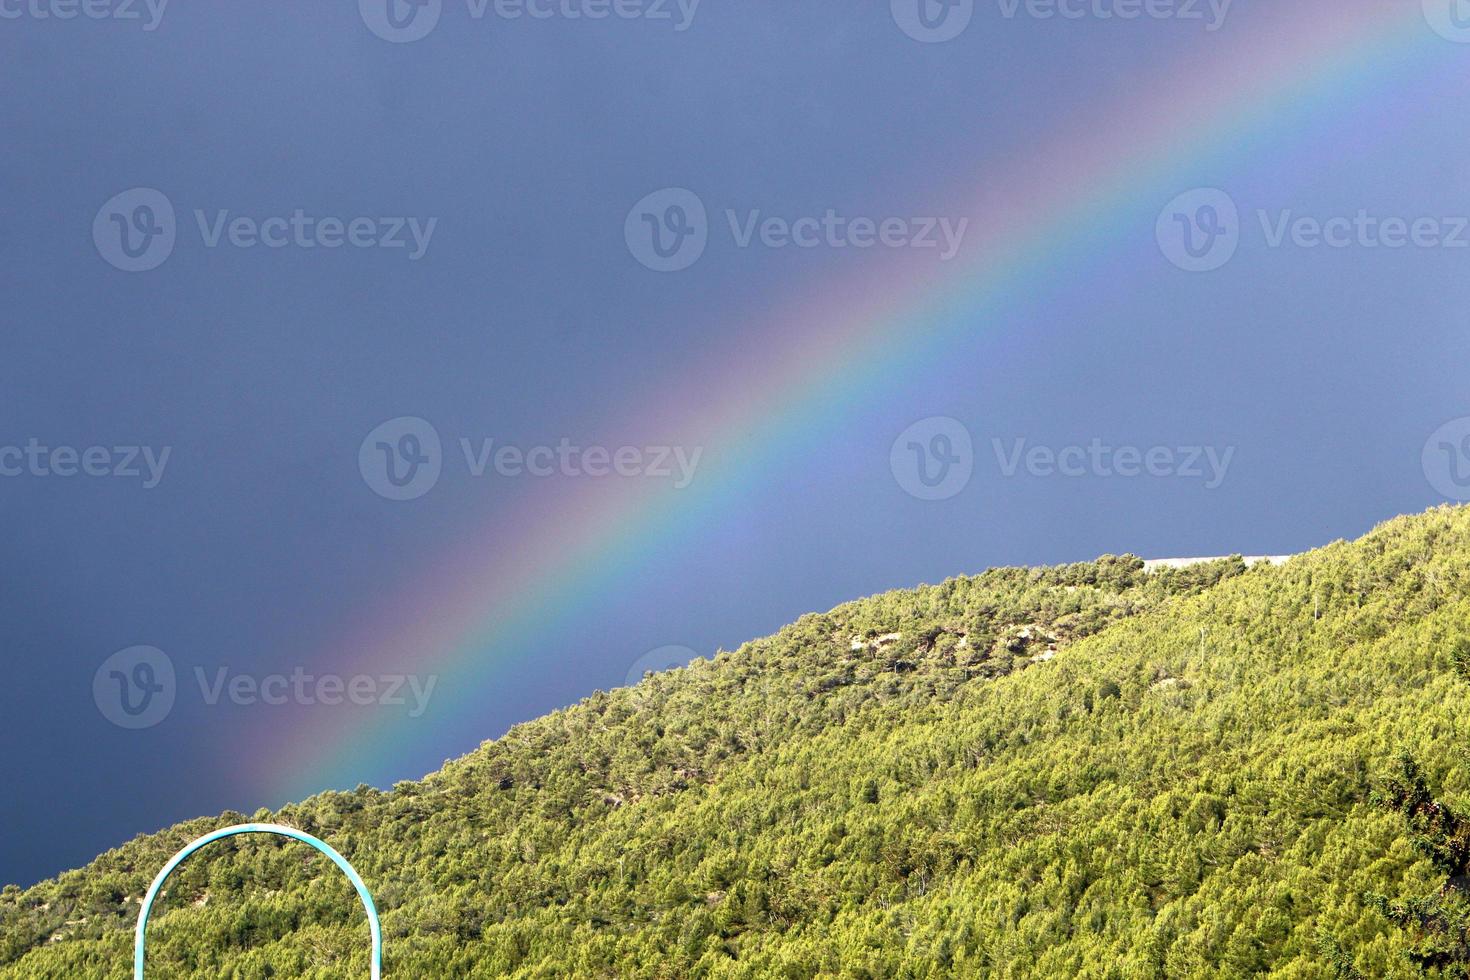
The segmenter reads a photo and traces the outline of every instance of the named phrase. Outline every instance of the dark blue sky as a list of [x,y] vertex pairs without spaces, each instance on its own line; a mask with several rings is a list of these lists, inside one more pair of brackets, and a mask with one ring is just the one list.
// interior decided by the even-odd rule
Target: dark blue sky
[[[355,625],[388,619],[425,570],[525,495],[525,476],[470,480],[456,460],[460,435],[519,445],[651,446],[677,432],[617,429],[758,319],[873,259],[861,249],[737,247],[723,211],[782,216],[946,216],[979,238],[1008,197],[1001,179],[1095,108],[1160,100],[1161,79],[1222,57],[1291,7],[1331,20],[1344,6],[1322,0],[1236,0],[1219,31],[1185,20],[1039,19],[980,2],[966,31],[944,44],[911,39],[885,3],[704,3],[668,19],[473,18],[464,0],[444,0],[437,25],[423,39],[399,44],[375,35],[355,2],[271,7],[170,3],[159,21],[38,18],[51,0],[1,5],[0,308],[0,624],[4,661],[0,881],[32,883],[141,832],[199,814],[276,805],[244,740],[279,713],[288,730],[313,713],[407,709],[202,696],[193,672],[251,679],[343,668],[320,659]],[[640,657],[673,644],[709,654],[850,598],[1001,564],[1061,562],[1126,551],[1149,555],[1297,552],[1457,495],[1462,429],[1439,427],[1468,415],[1466,305],[1470,247],[1376,247],[1355,227],[1348,247],[1272,246],[1257,216],[1427,218],[1448,239],[1470,207],[1463,88],[1470,51],[1424,26],[1398,63],[1267,107],[1272,115],[1168,173],[1040,274],[1047,287],[955,341],[940,360],[877,382],[866,400],[636,572],[608,585],[570,621],[546,623],[483,694],[478,714],[416,718],[415,755],[354,774],[379,786],[420,775],[516,723],[623,681]],[[639,263],[623,233],[635,201],[666,187],[690,188],[708,209],[708,248],[690,269],[660,274]],[[414,501],[385,500],[358,470],[363,440],[380,422],[406,416],[428,419],[445,441],[440,482]],[[1155,239],[1162,208],[1192,188],[1225,188],[1238,211],[1239,250],[1215,272],[1184,273]],[[1156,470],[1182,469],[1194,446],[1230,458],[1215,488],[1188,474],[1126,477],[1092,446],[1171,449]],[[158,662],[125,649],[161,649],[177,672],[175,704],[156,726],[117,708],[140,705]],[[1060,180],[1094,180],[1062,148],[1041,163]],[[969,482],[943,487],[943,466],[966,435]],[[1202,198],[1177,207],[1206,242]],[[285,234],[280,249],[230,243]],[[1046,452],[1082,469],[1057,476]]]

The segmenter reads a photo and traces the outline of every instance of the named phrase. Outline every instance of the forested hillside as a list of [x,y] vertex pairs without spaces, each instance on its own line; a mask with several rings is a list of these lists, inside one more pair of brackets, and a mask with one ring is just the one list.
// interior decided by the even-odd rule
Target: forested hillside
[[[383,910],[387,977],[1237,977],[1264,973],[1297,978],[1454,976],[1469,822],[1457,822],[1454,802],[1469,792],[1470,510],[1441,508],[1273,566],[1227,561],[1149,572],[1132,556],[1050,569],[1005,569],[853,602],[731,651],[525,724],[417,783],[317,796],[274,813],[220,814],[139,838],[56,880],[0,893],[0,978],[126,978],[139,897],[171,853],[206,830],[251,818],[294,825],[328,840],[360,870]],[[214,844],[176,872],[151,931],[149,977],[366,977],[367,928],[348,883],[301,844],[250,838]]]

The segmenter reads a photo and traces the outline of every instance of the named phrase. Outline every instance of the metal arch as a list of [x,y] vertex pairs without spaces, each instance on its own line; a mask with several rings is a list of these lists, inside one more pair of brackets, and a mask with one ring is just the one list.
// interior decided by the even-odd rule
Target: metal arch
[[287,837],[309,845],[326,856],[347,876],[360,898],[368,917],[371,934],[371,980],[381,980],[382,934],[378,914],[372,898],[360,876],[342,855],[323,841],[298,829],[272,824],[253,823],[232,826],[214,831],[196,840],[177,853],[164,867],[154,880],[143,901],[135,933],[134,980],[143,980],[147,923],[153,905],[167,878],[185,859],[204,846],[227,837],[253,833],[264,833]]

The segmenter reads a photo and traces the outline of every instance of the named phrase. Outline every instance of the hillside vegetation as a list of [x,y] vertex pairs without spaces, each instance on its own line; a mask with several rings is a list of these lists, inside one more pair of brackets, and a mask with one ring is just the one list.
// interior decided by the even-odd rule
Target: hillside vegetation
[[[775,635],[524,724],[419,782],[322,794],[274,813],[224,814],[138,838],[53,881],[0,893],[0,978],[126,978],[138,900],[166,858],[204,831],[251,818],[289,824],[326,838],[361,871],[383,912],[387,977],[891,978],[986,977],[1459,977],[1454,958],[1410,960],[1426,929],[1455,933],[1470,823],[1456,823],[1451,804],[1470,792],[1465,709],[1470,688],[1470,510],[1441,508],[1272,566],[1231,560],[1149,572],[1132,556],[1046,569],[1009,568],[862,600],[803,618]],[[150,932],[149,977],[366,977],[367,928],[348,883],[301,844],[247,837],[213,845],[176,872]]]

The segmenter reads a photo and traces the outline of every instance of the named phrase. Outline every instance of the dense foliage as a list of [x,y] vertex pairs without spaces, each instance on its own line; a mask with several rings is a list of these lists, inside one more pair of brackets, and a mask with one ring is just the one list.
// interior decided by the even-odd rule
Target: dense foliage
[[[739,648],[523,725],[418,783],[321,795],[259,818],[294,825],[330,840],[363,874],[383,910],[389,977],[930,977],[1449,976],[1457,965],[1423,959],[1437,915],[1459,914],[1445,850],[1460,832],[1423,807],[1466,795],[1466,650],[1470,648],[1470,511],[1448,508],[1390,522],[1356,543],[1338,543],[1276,567],[1229,561],[1149,573],[1131,556],[1043,570],[1005,569],[851,603]],[[150,977],[365,977],[367,931],[349,885],[322,859],[294,843],[245,837],[213,845],[176,872],[151,934]],[[138,900],[162,862],[193,837],[246,817],[231,812],[139,838],[56,880],[0,893],[0,978],[126,977]]]
[[1412,834],[1411,842],[1444,877],[1444,882],[1433,895],[1415,896],[1403,902],[1391,902],[1382,895],[1371,895],[1368,901],[1394,924],[1410,929],[1418,941],[1408,952],[1409,959],[1420,966],[1441,968],[1446,976],[1470,977],[1470,872],[1470,822],[1451,805],[1433,797],[1418,763],[1405,754],[1398,762],[1398,772],[1385,790],[1374,796],[1376,801],[1401,813]]

